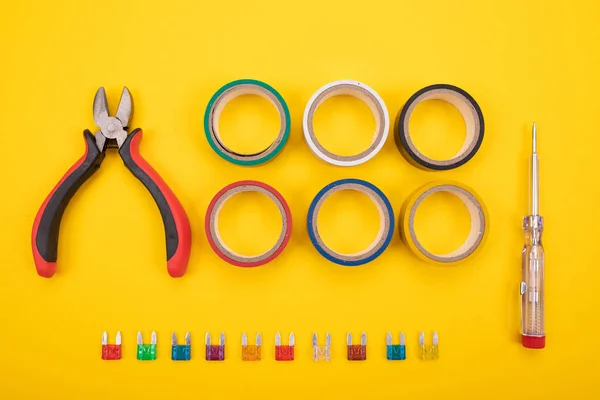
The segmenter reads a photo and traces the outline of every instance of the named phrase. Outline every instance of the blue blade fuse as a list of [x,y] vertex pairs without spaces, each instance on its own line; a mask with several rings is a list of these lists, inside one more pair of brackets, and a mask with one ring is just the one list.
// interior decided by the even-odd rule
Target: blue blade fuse
[[330,356],[331,338],[330,333],[326,333],[325,346],[323,347],[319,347],[318,342],[318,338],[317,333],[313,333],[312,339],[313,353],[313,361],[330,361]]
[[175,331],[172,335],[172,360],[177,361],[189,361],[191,358],[191,337],[189,332],[186,333],[185,338],[185,345],[178,345],[177,333],[176,335]]
[[386,336],[387,354],[387,360],[406,360],[406,355],[405,338],[404,333],[400,332],[400,340],[399,345],[393,345],[392,335],[389,331]]

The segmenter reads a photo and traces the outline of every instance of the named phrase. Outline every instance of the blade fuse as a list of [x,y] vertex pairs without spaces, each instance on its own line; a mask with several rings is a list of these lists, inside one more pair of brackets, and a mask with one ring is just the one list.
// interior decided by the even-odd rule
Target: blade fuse
[[107,332],[103,332],[102,339],[102,360],[120,360],[122,353],[121,348],[121,344],[122,338],[120,330],[116,335],[115,343],[114,345],[108,344],[108,336]]
[[247,334],[243,332],[241,341],[242,343],[242,361],[261,361],[261,349],[262,345],[261,334],[257,332],[256,339],[256,345],[249,345],[248,343]]
[[185,335],[185,344],[179,346],[178,341],[177,334],[173,331],[172,338],[172,353],[171,351],[173,361],[189,361],[191,358],[191,336],[188,331]]
[[329,332],[326,333],[325,346],[323,347],[319,347],[318,342],[318,337],[317,333],[313,333],[312,339],[313,353],[313,361],[330,361],[331,336]]
[[225,358],[225,335],[222,331],[219,338],[219,345],[213,345],[211,341],[211,337],[209,332],[207,332],[205,337],[206,355],[205,357],[206,361],[223,361]]
[[538,349],[545,348],[544,313],[544,251],[541,239],[543,228],[543,217],[539,215],[539,160],[537,152],[537,130],[534,122],[532,133],[532,151],[530,173],[530,215],[523,217],[523,229],[525,233],[525,244],[522,251],[522,275],[523,279],[520,285],[522,329],[522,343],[524,347]]
[[151,361],[156,360],[157,354],[157,337],[156,332],[152,332],[151,337],[151,344],[144,344],[142,334],[141,332],[138,332],[137,339],[137,359],[144,361]]
[[295,337],[293,331],[289,336],[289,345],[281,345],[281,335],[278,331],[275,337],[275,359],[278,361],[294,361],[294,353]]
[[399,345],[394,345],[393,342],[392,335],[389,331],[386,336],[386,350],[388,360],[406,360],[406,353],[405,338],[404,333],[400,333]]
[[350,361],[363,361],[367,359],[367,348],[366,350],[367,342],[367,336],[365,332],[362,333],[360,337],[360,344],[355,346],[352,342],[352,334],[349,332],[347,335],[347,359]]

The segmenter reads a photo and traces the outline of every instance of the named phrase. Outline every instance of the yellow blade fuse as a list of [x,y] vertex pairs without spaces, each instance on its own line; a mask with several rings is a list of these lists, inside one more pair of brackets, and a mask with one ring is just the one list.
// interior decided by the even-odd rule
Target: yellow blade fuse
[[522,328],[522,343],[525,348],[541,349],[545,347],[544,314],[544,251],[541,239],[543,228],[543,217],[539,215],[539,161],[537,151],[537,130],[534,122],[532,132],[532,147],[530,187],[530,215],[523,217],[523,229],[525,233],[525,244],[522,251],[522,274],[523,280],[520,285]]
[[428,353],[427,349],[425,345],[425,339],[424,332],[420,332],[419,336],[419,340],[420,356],[422,360],[425,360],[427,357]]
[[433,359],[437,359],[438,357],[438,336],[437,332],[433,332],[432,341],[431,354],[431,358]]

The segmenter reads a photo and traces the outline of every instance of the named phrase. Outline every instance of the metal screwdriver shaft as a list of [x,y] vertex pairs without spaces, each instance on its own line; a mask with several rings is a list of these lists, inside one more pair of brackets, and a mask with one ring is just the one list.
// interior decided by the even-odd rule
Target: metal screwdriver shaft
[[530,214],[535,216],[539,215],[539,160],[537,152],[537,130],[535,122],[532,129],[532,151],[531,166],[530,170],[531,174],[530,203]]
[[523,279],[520,285],[522,326],[522,343],[524,347],[540,349],[545,347],[544,316],[544,251],[541,239],[543,228],[543,218],[539,214],[539,160],[537,150],[537,129],[534,122],[532,133],[532,152],[530,170],[530,215],[523,218],[523,229],[525,233],[525,243],[522,253],[522,275]]

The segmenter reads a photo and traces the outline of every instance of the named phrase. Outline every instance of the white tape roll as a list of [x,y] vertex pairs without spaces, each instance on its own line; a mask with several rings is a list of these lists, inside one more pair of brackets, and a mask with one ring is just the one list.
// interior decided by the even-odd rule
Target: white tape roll
[[[310,99],[305,109],[303,121],[303,128],[306,141],[313,153],[326,162],[339,166],[353,166],[361,164],[369,160],[379,152],[387,139],[390,124],[388,111],[381,97],[370,87],[360,82],[348,80],[340,80],[328,84],[320,88]],[[323,102],[332,97],[341,95],[349,95],[357,98],[368,105],[374,116],[376,123],[376,127],[371,144],[367,149],[355,155],[347,156],[336,155],[323,147],[318,141],[314,132],[313,120],[315,111]]]

